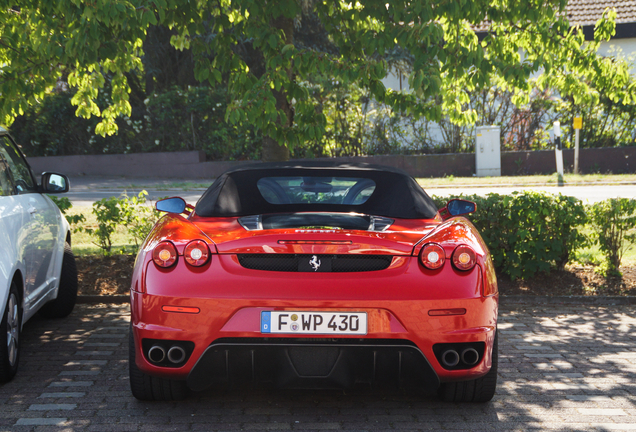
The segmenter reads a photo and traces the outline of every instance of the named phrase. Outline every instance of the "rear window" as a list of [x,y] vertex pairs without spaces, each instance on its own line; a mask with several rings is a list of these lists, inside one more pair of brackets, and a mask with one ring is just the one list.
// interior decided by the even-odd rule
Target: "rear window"
[[270,204],[335,204],[360,205],[366,202],[374,193],[376,186],[375,182],[368,178],[313,176],[287,176],[283,177],[263,177],[258,180],[257,187],[263,198]]

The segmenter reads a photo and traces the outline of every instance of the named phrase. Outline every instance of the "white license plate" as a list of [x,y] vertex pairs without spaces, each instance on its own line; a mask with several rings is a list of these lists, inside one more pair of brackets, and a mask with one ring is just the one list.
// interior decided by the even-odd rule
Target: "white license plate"
[[306,334],[359,334],[363,335],[367,334],[367,312],[322,312],[300,311],[261,311],[261,333]]

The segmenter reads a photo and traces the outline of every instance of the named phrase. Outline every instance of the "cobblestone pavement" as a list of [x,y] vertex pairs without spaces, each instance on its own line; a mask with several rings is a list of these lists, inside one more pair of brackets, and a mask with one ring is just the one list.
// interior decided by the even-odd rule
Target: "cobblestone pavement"
[[465,430],[473,432],[483,430],[636,430],[636,306],[569,306],[523,305],[502,307],[500,311],[500,362],[498,391],[493,401],[486,404],[451,404],[397,390],[315,391],[277,391],[246,388],[198,393],[179,403],[143,403],[135,400],[129,390],[127,366],[128,305],[79,305],[68,319],[51,321],[35,318],[24,327],[21,367],[15,380],[0,387],[0,430],[20,431],[43,430],[131,431],[240,430]]

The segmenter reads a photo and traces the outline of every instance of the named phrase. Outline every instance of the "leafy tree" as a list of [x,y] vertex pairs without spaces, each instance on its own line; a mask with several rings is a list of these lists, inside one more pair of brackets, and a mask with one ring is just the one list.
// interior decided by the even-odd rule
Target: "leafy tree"
[[[73,0],[56,2],[22,1],[19,7],[4,1],[0,9],[0,119],[8,123],[54,88],[62,76],[68,76],[69,85],[77,88],[73,101],[79,117],[102,116],[95,131],[103,135],[116,133],[115,116],[130,115],[131,82],[142,73],[142,48],[152,27],[160,24],[173,32],[169,41],[177,50],[191,49],[195,79],[212,83],[226,82],[232,98],[224,117],[232,123],[248,121],[258,128],[263,137],[263,160],[288,159],[289,149],[307,140],[320,139],[325,132],[326,122],[305,84],[314,73],[325,74],[342,83],[356,82],[376,100],[399,112],[439,120],[444,110],[457,125],[476,121],[476,112],[469,107],[469,92],[490,86],[497,79],[500,87],[514,92],[517,105],[528,100],[530,75],[544,68],[539,87],[555,89],[576,101],[598,101],[599,93],[609,90],[606,96],[617,103],[633,105],[636,99],[634,84],[624,66],[596,55],[597,44],[613,35],[615,12],[607,11],[595,28],[595,41],[586,44],[582,31],[570,28],[564,12],[566,0],[531,0],[523,2],[508,0],[394,0],[389,3],[378,0],[220,0],[212,2],[200,0]],[[381,84],[398,52],[413,65],[409,78],[410,92],[391,92]],[[297,26],[308,19],[316,29],[325,31],[328,36],[315,45],[303,38],[296,43]],[[107,108],[102,109],[95,103],[107,75],[111,82]],[[488,19],[491,31],[480,41],[473,28]],[[438,103],[425,105],[418,102],[436,96]]]

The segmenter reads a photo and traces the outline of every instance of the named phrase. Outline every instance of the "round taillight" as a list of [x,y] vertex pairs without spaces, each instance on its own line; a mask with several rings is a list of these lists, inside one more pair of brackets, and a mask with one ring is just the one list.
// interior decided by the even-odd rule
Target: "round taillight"
[[168,241],[162,241],[154,248],[153,253],[153,260],[157,266],[165,268],[170,267],[176,263],[178,254],[175,245]]
[[420,253],[420,261],[426,268],[434,270],[442,267],[445,261],[445,252],[443,248],[439,245],[434,243],[429,244],[425,245]]
[[476,262],[476,255],[472,248],[466,245],[459,245],[454,251],[452,257],[452,261],[454,266],[459,270],[466,271],[471,269],[475,266]]
[[193,266],[202,266],[207,263],[210,255],[209,248],[206,242],[199,240],[193,240],[187,244],[184,250],[184,257],[187,263]]

